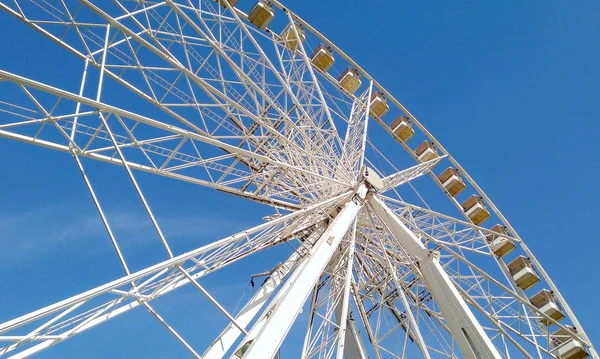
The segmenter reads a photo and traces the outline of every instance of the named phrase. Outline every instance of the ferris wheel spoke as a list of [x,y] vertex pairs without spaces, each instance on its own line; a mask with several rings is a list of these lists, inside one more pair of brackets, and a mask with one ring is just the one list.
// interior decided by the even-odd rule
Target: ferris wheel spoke
[[[284,111],[279,103],[273,102],[272,93],[266,92],[267,86],[262,75],[251,66],[247,66],[252,70],[246,72],[235,63],[232,55],[239,57],[247,64],[249,63],[263,61],[269,64],[268,58],[250,59],[247,51],[248,45],[246,45],[246,50],[244,50],[228,28],[224,25],[228,23],[224,21],[219,21],[218,24],[223,26],[211,29],[202,17],[200,12],[195,9],[192,5],[186,6],[180,5],[169,1],[169,5],[174,9],[176,13],[211,45],[213,49],[233,70],[247,90],[250,88],[255,93],[259,93],[263,99],[267,101],[269,108],[276,110],[280,120],[285,120],[287,123],[285,127],[292,134],[303,134],[306,130],[303,128],[309,128],[312,126],[299,126],[295,121],[291,121],[289,115],[294,110]],[[288,135],[287,137],[291,139],[294,143],[298,142],[304,149],[311,153],[310,158],[304,154],[294,159],[292,155],[294,153],[287,150],[284,157],[291,163],[296,163],[312,170],[318,164],[316,163],[306,167],[307,162],[318,160],[328,162],[331,157],[326,154],[320,146],[314,148],[315,138],[303,135],[304,140],[296,140]],[[244,26],[246,25],[239,23],[240,32],[245,31],[246,35],[257,48],[261,51],[250,33]],[[216,37],[222,30],[226,34],[231,33],[225,40]],[[270,145],[269,152],[272,155],[278,153]],[[203,28],[190,18],[193,14]],[[294,104],[294,108],[300,108],[296,100]],[[190,15],[185,10],[192,10]],[[274,72],[276,77],[280,77],[278,73]],[[269,142],[263,141],[259,146]],[[329,173],[328,176],[333,176],[335,173]],[[242,42],[244,37],[242,32],[241,40]],[[321,150],[321,156],[316,155]],[[233,52],[224,52],[229,49]],[[259,85],[264,82],[264,86]],[[332,152],[328,150],[328,155]],[[283,156],[278,158],[283,160]],[[206,6],[212,6],[207,3]],[[237,28],[232,31],[238,31]],[[282,148],[288,148],[284,145]],[[328,168],[322,166],[319,168]],[[223,78],[224,74],[219,77]]]
[[463,355],[469,357],[477,357],[477,355],[484,355],[490,358],[501,358],[499,353],[451,281],[447,273],[440,263],[439,256],[435,251],[429,251],[421,242],[398,218],[377,196],[371,196],[368,203],[370,207],[374,211],[409,257],[414,257],[419,264],[421,273],[433,297],[437,302],[444,317],[455,319],[446,321]]
[[341,161],[347,165],[346,171],[352,174],[352,177],[356,178],[362,166],[364,161],[370,105],[370,101],[372,90],[372,82],[368,89],[354,101],[352,108],[344,141],[343,150]]
[[[323,224],[312,230],[307,235],[301,247],[297,250],[284,262],[279,264],[268,273],[270,273],[259,289],[240,311],[235,318],[242,326],[246,327],[259,312],[292,270],[296,267],[299,262],[307,253],[310,245],[316,241],[324,229]],[[220,359],[229,351],[237,339],[243,332],[236,327],[231,322],[201,356],[205,359]]]
[[[329,218],[329,208],[345,203],[348,198],[348,193],[306,208],[175,257],[80,294],[0,324],[0,342],[10,343],[0,349],[0,356],[15,352],[32,354],[50,347],[155,299],[171,292],[250,255],[297,237],[302,244],[310,235],[323,221]],[[37,329],[26,335],[19,334],[19,327],[36,325]],[[303,244],[310,249],[310,241]]]
[[[177,88],[171,81],[158,73],[169,69],[155,66],[149,67],[143,66],[137,58],[137,51],[131,46],[132,37],[121,35],[120,31],[113,30],[111,40],[104,49],[105,36],[108,32],[104,21],[94,22],[88,18],[85,22],[80,22],[72,16],[63,1],[65,11],[53,7],[47,3],[43,4],[37,3],[37,8],[31,8],[28,2],[15,2],[16,10],[1,2],[0,8],[28,25],[78,57],[86,64],[101,70],[101,59],[105,49],[110,55],[103,71],[107,75],[125,88],[161,109],[179,122],[200,133],[206,133],[207,125],[202,129],[188,120],[185,115],[181,115],[159,100],[171,94],[190,107],[195,108],[204,123],[204,117],[213,118],[218,117],[216,113],[210,109],[193,102],[193,98]],[[146,84],[148,89],[144,89],[137,84]],[[73,13],[79,14],[81,9],[74,9]],[[135,77],[135,73],[139,74],[141,78]]]
[[[304,42],[300,40],[303,35],[298,24],[293,19],[291,13],[286,10],[288,21],[287,32],[284,36],[283,42],[285,46],[284,52],[277,51],[281,65],[289,61],[289,69],[287,79],[290,85],[295,85],[299,98],[303,98],[306,104],[305,108],[312,121],[316,124],[315,129],[317,135],[323,139],[338,158],[342,155],[338,150],[341,147],[342,143],[337,130],[328,104],[324,96],[324,91],[318,80],[310,58],[304,46]],[[305,73],[305,76],[297,77],[300,73]],[[297,57],[301,58],[300,64]],[[296,39],[294,42],[288,39]],[[282,70],[285,70],[285,66],[282,66]],[[299,53],[299,57],[295,54]]]
[[[467,302],[480,313],[479,318],[489,324],[485,329],[498,347],[506,347],[502,342],[508,341],[509,346],[516,349],[520,354],[528,356],[535,352],[537,357],[542,357],[542,353],[550,356],[554,355],[550,340],[549,326],[555,325],[563,331],[561,335],[566,338],[570,338],[584,345],[589,345],[589,341],[582,335],[559,321],[558,317],[553,318],[539,308],[533,305],[534,301],[526,296],[523,290],[512,281],[512,277],[500,271],[505,264],[497,259],[491,249],[484,251],[463,251],[474,247],[466,245],[456,245],[462,236],[467,235],[461,240],[476,240],[489,247],[489,235],[494,232],[424,209],[417,209],[413,205],[395,212],[399,214],[397,218],[427,243],[440,250],[442,266]],[[472,257],[478,262],[487,257],[489,261],[501,267],[495,270],[483,270],[468,258],[474,254],[480,258]],[[503,351],[508,357],[514,349],[507,348]],[[398,204],[398,201],[386,199],[386,201]],[[430,221],[434,216],[438,221]],[[512,241],[517,239],[507,237]]]
[[[126,16],[132,19],[141,30],[148,29],[153,41],[163,48],[171,48],[175,44],[181,45],[186,54],[188,67],[192,69],[191,59],[195,60],[193,65],[201,65],[195,73],[221,86],[221,91],[241,104],[246,109],[264,117],[268,113],[257,97],[255,89],[250,86],[248,82],[239,82],[240,77],[234,81],[225,75],[223,67],[231,67],[235,70],[241,71],[237,65],[231,62],[231,58],[216,45],[217,40],[202,29],[193,21],[174,3],[161,3],[160,9],[155,5],[148,6],[144,3],[136,4],[132,12],[122,2],[117,2],[120,8],[125,12]],[[236,41],[231,32],[226,26],[221,25],[232,21],[223,21],[222,15],[204,13],[196,18],[210,33],[211,27],[206,25],[203,17],[213,17],[220,24],[219,29],[229,34],[228,40]],[[199,36],[196,42],[187,41],[189,36],[182,33],[184,25],[190,25]],[[149,16],[145,20],[138,20],[137,16],[141,9],[136,9],[140,5]],[[177,29],[170,24],[173,17],[177,18]],[[211,57],[217,62],[217,69],[210,63]],[[274,97],[273,93],[268,93],[269,97]],[[247,102],[249,97],[254,104]],[[202,53],[209,51],[208,56]],[[256,73],[254,66],[252,73]],[[166,10],[160,14],[161,9]]]
[[275,51],[279,60],[279,64],[285,80],[284,87],[288,89],[289,93],[294,93],[295,101],[299,103],[297,107],[297,122],[300,130],[296,136],[301,136],[302,142],[307,144],[307,146],[314,147],[316,157],[328,163],[328,170],[334,175],[346,177],[344,173],[335,172],[340,167],[335,161],[341,156],[339,145],[339,137],[336,129],[331,127],[328,121],[324,119],[325,115],[322,104],[313,104],[315,88],[310,88],[310,80],[304,79],[307,75],[307,70],[311,67],[306,64],[302,56],[275,42]]
[[[189,181],[252,198],[260,199],[264,202],[302,202],[315,184],[311,179],[315,176],[328,182],[341,183],[290,165],[207,136],[201,135],[77,95],[0,70],[1,76],[19,88],[26,90],[28,95],[21,100],[6,101],[0,102],[0,109],[8,120],[0,123],[0,135],[64,151],[74,148],[80,156],[122,165],[111,153],[116,150],[141,153],[142,157],[136,155],[134,160],[126,162],[132,168]],[[113,142],[99,114],[111,121],[116,121],[117,127],[111,125],[117,146]],[[224,149],[232,154],[204,157],[204,152],[210,153],[209,147]],[[250,192],[250,188],[238,189],[235,185],[251,180],[260,185]],[[292,192],[288,189],[297,187],[298,183],[306,183],[306,193]],[[37,110],[43,98],[47,104],[44,111]],[[261,168],[260,172],[248,170],[247,164]],[[278,181],[271,181],[274,174],[278,176]],[[243,164],[237,159],[243,159]]]
[[379,192],[384,193],[401,185],[411,181],[424,175],[430,172],[445,156],[442,156],[416,165],[412,167],[405,169],[391,175],[382,178],[383,184],[383,189]]
[[[423,232],[435,239],[435,243],[442,242],[449,246],[455,247],[462,251],[467,251],[483,255],[494,256],[493,246],[490,246],[489,239],[498,233],[489,229],[475,225],[469,222],[425,208],[399,200],[381,195],[382,200],[395,212],[400,220],[410,229],[417,234]],[[521,240],[506,234],[501,237],[511,242],[517,243]]]
[[[290,141],[272,128],[262,117],[252,113],[239,104],[235,99],[231,98],[225,93],[219,90],[212,85],[205,79],[196,74],[193,69],[186,67],[161,44],[157,48],[121,22],[116,20],[103,10],[90,2],[86,0],[80,1],[110,25],[118,29],[149,50],[163,60],[178,73],[182,74],[186,77],[190,78],[191,82],[200,87],[207,95],[215,97],[215,100],[222,101],[227,104],[229,108],[235,109],[250,119],[264,127],[269,133],[277,138],[280,142],[283,141],[282,145],[287,145],[295,148],[298,153],[303,153],[308,154],[304,148],[293,141]],[[242,76],[248,82],[247,75],[242,71],[230,60],[228,63],[234,67],[238,76]],[[250,80],[247,85],[251,85],[257,92],[261,93],[260,88]],[[216,50],[216,48],[209,37],[204,34],[204,39]],[[186,22],[192,24],[195,31],[202,31],[194,22]],[[270,101],[269,97],[262,93],[265,100]],[[153,34],[147,29],[142,33],[147,34]],[[181,10],[178,15],[186,15]],[[227,57],[221,53],[222,59]],[[284,111],[279,114],[285,115]],[[169,2],[170,6],[174,3]]]
[[[69,17],[71,13],[63,14],[61,21],[55,21],[60,24],[64,23],[68,30],[73,22],[75,27],[88,27],[87,29],[78,29],[78,34],[82,33],[93,32],[94,36],[88,35],[96,40],[95,50],[90,50],[91,45],[86,45],[84,51],[78,52],[82,58],[86,58],[86,64],[89,63],[98,68],[127,87],[128,81],[122,81],[123,77],[134,72],[142,71],[144,77],[144,81],[149,83],[148,79],[158,77],[158,83],[167,93],[160,97],[164,98],[167,94],[176,92],[177,96],[172,101],[186,96],[185,94],[194,90],[186,91],[177,88],[176,82],[181,78],[181,74],[187,76],[187,83],[189,86],[204,81],[196,75],[189,72],[184,66],[179,63],[169,59],[165,60],[165,46],[158,47],[154,47],[147,41],[142,38],[142,36],[149,36],[155,43],[159,41],[152,37],[152,28],[147,29],[136,32],[130,30],[118,21],[112,19],[98,8],[93,7],[89,2],[84,3],[91,8],[95,12],[95,16],[101,15],[101,20],[97,23],[79,23]],[[193,131],[200,133],[211,130],[206,126],[206,120],[208,119],[216,121],[217,129],[221,128],[229,133],[244,139],[244,145],[248,144],[249,149],[255,152],[261,152],[260,147],[267,156],[273,156],[277,159],[282,158],[278,153],[283,153],[276,149],[280,147],[288,151],[294,148],[298,150],[293,153],[298,153],[304,151],[302,147],[295,144],[284,138],[272,128],[266,128],[267,133],[264,140],[256,141],[253,135],[245,135],[244,132],[240,132],[237,128],[242,128],[242,131],[246,131],[246,127],[237,119],[233,128],[229,123],[230,119],[235,120],[236,118],[243,119],[249,117],[262,128],[266,120],[261,121],[257,116],[247,116],[251,114],[246,111],[245,114],[239,107],[239,97],[234,98],[238,101],[234,101],[228,97],[224,100],[223,95],[211,87],[211,90],[206,93],[213,101],[223,108],[227,108],[230,114],[235,114],[235,116],[229,116],[221,120],[219,115],[213,114],[203,114],[202,119],[205,123],[205,129],[201,130],[192,126]],[[179,71],[179,75],[172,79],[160,78],[160,75],[155,76],[156,71],[161,71],[167,74],[173,73],[167,68],[162,69],[159,67],[146,67],[140,62],[139,49],[143,47],[150,49],[150,52],[168,64],[171,68]],[[285,162],[311,169],[316,168],[314,162],[311,166],[306,166],[307,160],[309,162],[319,158],[323,161],[323,157],[329,159],[329,156],[315,156],[315,152],[309,155],[307,151],[299,155],[295,155],[296,160],[289,158],[285,158]],[[321,186],[324,192],[330,193],[334,193],[339,190],[340,186],[331,186],[331,183],[317,179],[312,186]],[[186,103],[200,109],[211,109],[216,108],[203,105],[194,100],[197,96],[192,93],[192,97],[187,98]],[[44,21],[35,21],[29,25],[39,30],[43,30],[42,26],[48,26]],[[114,34],[109,38],[109,26],[105,32],[102,24],[108,24],[115,29]],[[20,17],[24,21],[32,21],[25,18],[18,13],[4,6],[5,9],[15,16]],[[165,109],[180,108],[178,107],[168,106],[165,101],[154,101]],[[152,14],[156,17],[157,6],[153,6],[146,12]],[[203,66],[208,65],[207,61],[200,58],[196,61]],[[48,14],[52,17],[58,16],[56,12],[46,9]],[[175,119],[183,121],[189,127],[190,123],[187,123],[184,117],[180,116]],[[126,65],[117,65],[125,59],[130,59]],[[111,69],[116,71],[121,70],[118,76],[110,72]],[[253,186],[261,186],[253,181],[247,181]],[[105,34],[104,48],[103,50],[101,39]],[[90,54],[85,57],[82,55],[89,49]],[[157,91],[153,90],[151,95],[156,98]],[[232,89],[228,89],[228,94],[236,93]],[[211,131],[211,136],[216,138],[217,134]],[[51,35],[51,32],[44,30],[45,35]],[[219,73],[212,71],[213,76],[219,76]],[[135,48],[130,44],[135,43],[140,45]],[[102,57],[102,64],[95,58]],[[64,40],[72,40],[68,35]],[[248,165],[243,159],[239,162]],[[100,56],[107,53],[111,56]],[[149,75],[146,71],[154,71]],[[63,39],[58,42],[63,45]],[[327,168],[327,166],[318,166],[321,168]],[[182,169],[182,167],[175,167],[175,169]],[[295,133],[303,133],[296,130]],[[60,39],[54,37],[55,41]],[[264,145],[271,143],[275,145]],[[292,123],[292,128],[296,128]]]
[[[91,64],[97,68],[101,68],[100,64],[96,57],[101,57],[103,48],[97,44],[104,36],[107,23],[116,30],[110,44],[106,47],[110,55],[103,70],[113,78],[130,89],[140,90],[122,78],[142,71],[144,77],[144,81],[155,87],[152,91],[153,96],[159,98],[172,97],[173,107],[164,101],[153,100],[163,109],[167,109],[169,114],[174,115],[173,109],[182,108],[175,102],[184,100],[184,105],[205,112],[200,116],[205,124],[205,129],[201,130],[185,118],[189,111],[182,115],[175,115],[174,117],[199,133],[207,132],[213,133],[206,123],[207,120],[215,121],[216,129],[226,130],[228,133],[241,134],[239,127],[245,128],[240,120],[234,120],[248,118],[257,123],[273,136],[277,142],[281,142],[283,147],[296,146],[297,151],[302,149],[279,134],[264,121],[241,106],[237,98],[230,98],[209,84],[202,78],[189,70],[176,60],[172,59],[162,52],[164,48],[157,48],[141,37],[153,32],[148,29],[134,32],[90,3],[85,3],[94,11],[96,16],[101,15],[100,23],[80,23],[64,14],[53,10],[43,8],[46,14],[53,19],[57,17],[59,21],[54,21],[53,25],[62,24],[67,27],[67,32],[72,27],[87,27],[78,33],[93,33],[89,37],[96,40],[91,41],[97,50],[90,52],[87,56],[85,50],[91,47],[87,42],[84,51],[75,51],[83,59],[92,59]],[[218,107],[210,107],[198,102],[195,95],[189,96],[185,88],[181,89],[177,87],[176,83],[182,74],[187,79],[186,86],[199,86],[199,90],[206,94],[212,102],[218,104]],[[43,27],[47,25],[45,21],[35,21],[29,20],[7,6],[3,5],[3,9],[34,27],[61,44],[66,44]],[[144,56],[155,56],[166,63],[167,67],[143,66],[138,55],[139,47],[145,47],[151,51]],[[219,107],[226,109],[224,117],[211,110]],[[206,60],[199,59],[196,63],[201,67],[206,64]],[[154,95],[158,92],[156,88],[160,88],[165,94],[160,96]],[[118,75],[110,72],[110,68],[120,71]],[[131,81],[135,83],[140,82],[138,78],[134,76]],[[74,50],[79,45],[76,43],[68,49]],[[147,99],[154,98],[148,94],[143,96]],[[233,126],[227,122],[231,120],[236,121]],[[180,75],[172,76],[174,69]],[[136,50],[130,43],[138,44]],[[162,77],[156,72],[163,72]],[[71,37],[64,38],[73,41]],[[111,61],[115,62],[114,66]]]
[[[291,46],[274,33],[270,32],[272,37],[267,39],[274,44],[276,53],[281,69],[276,68],[257,39],[265,36],[258,31],[250,28],[240,19],[240,14],[227,3],[228,7],[236,21],[260,56],[257,60],[265,63],[272,72],[282,88],[282,93],[286,94],[297,113],[297,122],[299,126],[295,128],[296,136],[300,135],[310,140],[302,140],[305,145],[314,147],[321,153],[320,160],[330,163],[332,153],[336,159],[340,155],[339,150],[340,140],[329,110],[308,59],[301,47]],[[244,52],[238,42],[233,38],[233,48],[240,51],[240,56],[245,59],[251,57],[252,52]],[[257,83],[262,83],[265,79],[259,72],[250,73]],[[292,24],[288,27],[290,35],[299,38],[298,30]],[[306,120],[311,119],[310,124],[306,127]],[[305,56],[297,56],[296,51],[301,53]],[[316,106],[323,111],[315,111]],[[189,0],[189,7],[194,7]],[[295,43],[301,46],[302,42]],[[318,97],[313,93],[317,91]],[[208,2],[206,6],[212,6]]]
[[[205,19],[206,14],[197,10],[191,3],[187,6],[170,1],[166,2],[183,21],[209,43],[218,58],[224,60],[224,65],[230,67],[239,79],[245,88],[243,92],[256,94],[283,118],[288,122],[287,127],[295,128],[297,133],[304,132],[288,116],[287,112],[282,108],[281,104],[274,101],[272,92],[268,93],[264,89],[267,85],[262,77],[252,64],[268,63],[268,58],[264,57],[257,59],[251,59],[247,41],[245,50],[241,49],[241,44],[232,33],[239,32],[243,41],[245,35],[250,41],[250,46],[260,47],[253,38],[251,34],[243,23],[236,24],[237,28],[228,29],[227,25],[231,25],[231,21],[218,21],[218,27],[207,26]],[[233,57],[240,58],[242,63],[249,65],[246,71],[236,64]],[[314,141],[304,135],[303,147],[309,148]],[[273,73],[278,77],[279,75],[271,65],[263,67]],[[231,34],[224,38],[218,37],[222,32]],[[226,78],[225,74],[221,73],[220,79]],[[189,16],[194,16],[197,22]],[[213,5],[206,3],[207,7]],[[210,16],[220,17],[216,14]],[[297,142],[292,137],[292,142]],[[293,104],[298,106],[298,102]]]

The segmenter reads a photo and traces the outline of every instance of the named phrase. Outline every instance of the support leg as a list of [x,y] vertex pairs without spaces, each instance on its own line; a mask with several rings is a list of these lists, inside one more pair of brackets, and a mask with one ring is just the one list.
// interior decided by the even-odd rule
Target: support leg
[[[248,326],[251,321],[259,312],[277,288],[292,269],[300,257],[300,253],[295,252],[283,263],[281,263],[275,267],[271,274],[256,293],[241,310],[235,319],[238,323],[244,327]],[[214,342],[210,346],[203,355],[203,359],[220,359],[227,353],[238,337],[242,332],[231,323],[230,323]]]
[[[350,296],[352,277],[353,279],[352,273],[354,258],[354,252],[356,237],[356,220],[354,223],[351,241],[348,249],[345,279],[343,287],[343,292],[341,301],[337,304],[335,313],[339,328],[336,357],[336,359],[343,359],[348,347],[357,345],[354,343],[350,343],[355,339],[348,330],[349,327]],[[349,343],[346,343],[347,339]]]
[[368,197],[368,203],[379,217],[385,224],[394,237],[398,240],[409,255],[415,258],[423,278],[426,283],[431,294],[438,304],[452,334],[464,358],[469,359],[492,358],[502,358],[499,353],[473,314],[447,274],[441,266],[438,253],[427,249],[416,235],[408,229],[386,205],[375,194]]
[[237,351],[243,359],[269,359],[274,357],[294,321],[301,310],[313,287],[356,217],[362,205],[359,200],[350,200],[332,222],[311,250],[309,255],[294,272],[292,276],[287,280],[284,286],[243,341],[242,348],[248,347],[244,354]]

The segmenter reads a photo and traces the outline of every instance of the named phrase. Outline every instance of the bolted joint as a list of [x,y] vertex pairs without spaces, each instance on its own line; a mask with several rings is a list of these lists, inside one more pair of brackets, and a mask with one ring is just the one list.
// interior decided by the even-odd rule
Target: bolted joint
[[426,253],[418,258],[416,258],[416,262],[420,265],[419,266],[423,265],[424,266],[430,263],[435,260],[439,262],[441,255],[438,249],[431,249],[431,250],[427,250]]

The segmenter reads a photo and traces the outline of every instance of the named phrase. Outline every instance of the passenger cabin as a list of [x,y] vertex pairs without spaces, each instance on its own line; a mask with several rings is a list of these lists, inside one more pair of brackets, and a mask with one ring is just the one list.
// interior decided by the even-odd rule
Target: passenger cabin
[[[553,319],[557,321],[561,320],[565,317],[552,292],[546,289],[543,289],[532,297],[530,299],[531,304],[548,316]],[[548,319],[543,316],[540,320],[543,324],[548,325],[554,324]]]
[[374,117],[382,118],[389,110],[389,106],[387,100],[382,92],[373,91],[371,95],[370,104],[370,115]]
[[437,150],[432,142],[426,140],[418,146],[415,150],[415,154],[420,162],[424,162],[437,158],[438,156]]
[[230,2],[228,3],[232,6],[230,7],[235,7],[236,3],[237,5],[238,0],[216,0],[214,1],[219,2],[220,5],[225,8],[227,7],[226,2]]
[[270,1],[266,0],[259,0],[249,13],[248,18],[250,22],[256,26],[261,29],[265,29],[274,17],[275,13]]
[[523,256],[520,256],[508,264],[509,271],[515,282],[521,289],[526,290],[532,287],[540,281],[540,279],[529,259]]
[[471,221],[476,225],[480,225],[491,217],[490,213],[482,197],[480,197],[473,193],[467,200],[462,203],[462,207],[465,212]]
[[313,52],[311,56],[311,62],[319,69],[324,72],[329,70],[333,64],[335,60],[332,51],[330,47],[324,44],[320,44]]
[[[552,353],[562,359],[583,359],[589,357],[589,354],[581,341],[573,337],[567,329],[561,328],[551,335],[551,344],[553,348]],[[574,331],[576,333],[575,329],[571,327],[567,327]]]
[[287,47],[294,51],[297,49],[299,42],[304,42],[306,39],[306,33],[302,25],[295,22],[296,32],[290,23],[281,33],[281,37]]
[[452,196],[455,197],[463,191],[467,187],[462,177],[457,169],[452,167],[450,167],[440,174],[438,178],[447,192]]
[[395,134],[404,142],[408,141],[415,133],[411,122],[409,118],[401,115],[397,118],[391,123],[390,128],[394,134]]
[[354,93],[361,87],[362,83],[359,72],[355,69],[351,67],[347,67],[341,74],[338,78],[338,83],[339,81],[340,86],[350,93]]
[[502,257],[509,253],[515,249],[515,245],[512,240],[511,240],[504,236],[508,235],[506,228],[501,224],[497,224],[490,230],[497,233],[490,233],[486,234],[486,239],[491,249],[498,257]]

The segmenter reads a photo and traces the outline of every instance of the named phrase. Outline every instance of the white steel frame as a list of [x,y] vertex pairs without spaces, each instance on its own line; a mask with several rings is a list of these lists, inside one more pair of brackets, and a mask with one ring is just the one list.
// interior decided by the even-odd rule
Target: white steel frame
[[[552,343],[552,331],[563,328],[565,341],[578,342],[593,359],[600,358],[581,325],[546,272],[501,212],[447,150],[385,88],[322,34],[276,0],[270,2],[297,39],[305,31],[307,39],[292,50],[274,28],[258,29],[250,24],[247,13],[225,0],[120,1],[63,0],[55,2],[14,0],[0,3],[0,8],[67,51],[83,62],[80,86],[72,92],[0,68],[0,137],[71,154],[83,179],[126,276],[24,315],[0,322],[0,357],[27,358],[142,305],[193,357],[214,359],[226,357],[253,359],[274,358],[307,301],[309,318],[301,358],[423,358],[558,358]],[[140,171],[203,186],[270,206],[277,212],[265,223],[183,254],[174,254],[136,174]],[[169,259],[132,273],[86,168],[102,162],[122,166]],[[495,233],[472,222],[457,199],[445,190],[436,173],[443,163],[458,169],[470,190],[480,196],[508,232],[505,236],[528,259],[543,285],[550,289],[567,319],[555,320],[529,302],[531,294],[516,286],[504,258],[495,255],[487,238]],[[238,313],[226,308],[199,282],[202,278],[251,255],[284,243],[293,247],[292,255],[268,272],[264,282]],[[149,302],[191,283],[229,322],[207,349],[194,348],[185,338],[185,332],[170,325]],[[409,118],[422,138],[435,144],[440,156],[421,163],[407,142],[400,139],[382,118],[371,113],[371,94],[381,91],[392,105],[391,111]],[[331,73],[317,68],[310,59],[315,40],[330,47],[337,60],[357,69],[365,81],[356,95],[348,93]],[[374,119],[417,164],[396,166],[369,137]],[[417,188],[428,176],[463,216],[463,220],[433,210]],[[126,94],[152,106],[151,117],[110,104],[111,89]],[[362,177],[365,169],[381,177],[381,185]],[[419,205],[404,198],[405,189],[418,199]]]

